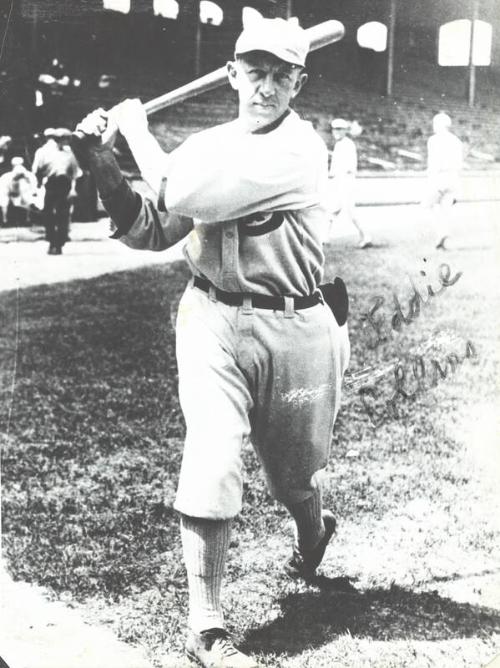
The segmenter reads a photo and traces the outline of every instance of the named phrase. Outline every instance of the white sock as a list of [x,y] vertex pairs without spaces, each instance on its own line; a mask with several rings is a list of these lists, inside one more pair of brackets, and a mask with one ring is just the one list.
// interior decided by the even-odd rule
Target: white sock
[[189,626],[196,633],[211,628],[224,628],[224,620],[220,600],[220,596],[226,558],[230,540],[231,520],[210,520],[181,515],[181,535],[184,559],[187,572],[189,596]]

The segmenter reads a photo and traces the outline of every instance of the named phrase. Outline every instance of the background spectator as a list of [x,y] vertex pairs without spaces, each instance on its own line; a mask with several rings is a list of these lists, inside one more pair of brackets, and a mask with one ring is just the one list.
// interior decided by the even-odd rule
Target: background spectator
[[452,122],[448,114],[441,112],[433,117],[433,129],[434,133],[429,139],[427,145],[427,193],[424,204],[430,211],[435,223],[437,236],[436,248],[445,250],[447,240],[450,235],[451,209],[456,200],[459,176],[463,163],[463,143],[450,130]]

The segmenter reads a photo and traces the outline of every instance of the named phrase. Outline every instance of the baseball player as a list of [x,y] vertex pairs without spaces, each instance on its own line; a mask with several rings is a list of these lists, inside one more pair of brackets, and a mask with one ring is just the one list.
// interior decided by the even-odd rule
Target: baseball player
[[58,134],[58,130],[54,128],[48,127],[43,131],[44,143],[39,147],[35,153],[34,160],[34,165],[43,161],[52,153],[58,151],[58,144],[56,140],[56,135]]
[[333,198],[334,204],[331,226],[337,216],[344,216],[357,230],[359,237],[359,248],[366,248],[372,246],[372,241],[360,225],[355,213],[355,183],[357,168],[357,151],[355,143],[349,136],[350,125],[345,119],[337,118],[331,122],[332,135],[335,142],[331,157],[329,175],[333,182]]
[[12,137],[3,134],[0,138],[0,175],[10,170],[11,162],[10,156],[12,145]]
[[441,112],[433,117],[433,129],[434,133],[427,141],[427,194],[424,200],[424,204],[431,212],[435,221],[437,234],[436,245],[437,249],[445,250],[447,240],[450,235],[450,229],[451,209],[456,200],[458,181],[463,162],[463,145],[460,139],[450,131],[452,122],[448,114]]
[[71,208],[71,200],[75,195],[75,181],[82,173],[68,143],[72,133],[64,128],[58,128],[51,133],[46,143],[35,152],[32,169],[37,178],[39,185],[45,186],[45,193],[43,211],[43,217],[46,230],[46,236],[49,243],[48,253],[52,255],[62,255],[62,249],[68,238]]
[[22,157],[17,156],[11,159],[12,170],[3,174],[0,178],[0,210],[4,222],[8,225],[22,225],[29,222],[29,212],[37,187],[36,177],[24,166],[24,161]]
[[[245,28],[235,45],[235,59],[227,64],[228,78],[239,97],[239,118],[193,135],[171,154],[166,156],[148,131],[146,115],[139,101],[124,101],[109,114],[97,109],[76,128],[90,140],[80,145],[80,153],[94,174],[104,204],[118,228],[115,235],[130,248],[163,250],[186,236],[185,254],[193,275],[179,305],[176,327],[176,343],[180,400],[186,423],[186,439],[175,506],[181,517],[181,535],[189,588],[189,631],[186,646],[188,656],[202,666],[220,668],[252,668],[258,664],[236,648],[226,630],[221,605],[221,588],[233,517],[241,511],[243,483],[242,446],[249,436],[259,457],[271,494],[286,506],[296,523],[296,539],[285,569],[291,577],[312,578],[337,524],[331,512],[322,508],[321,481],[328,459],[333,427],[339,406],[341,382],[350,355],[346,324],[339,325],[319,292],[324,262],[322,243],[328,223],[324,201],[327,178],[327,150],[315,130],[289,107],[307,79],[304,67],[309,45],[304,31],[298,25],[279,19],[264,19]],[[158,194],[158,204],[133,192],[120,173],[111,149],[117,128],[125,137],[144,176]]]

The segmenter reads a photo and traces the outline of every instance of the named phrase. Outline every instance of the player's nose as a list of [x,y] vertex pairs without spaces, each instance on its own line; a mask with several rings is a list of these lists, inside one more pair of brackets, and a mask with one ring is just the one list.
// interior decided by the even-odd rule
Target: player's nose
[[275,82],[274,77],[272,72],[268,72],[262,79],[260,85],[260,93],[266,96],[271,96],[275,91]]

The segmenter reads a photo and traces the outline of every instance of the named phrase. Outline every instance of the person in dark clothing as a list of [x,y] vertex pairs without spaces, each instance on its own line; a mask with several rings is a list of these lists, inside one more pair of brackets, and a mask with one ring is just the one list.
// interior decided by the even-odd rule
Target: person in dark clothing
[[81,171],[69,146],[70,131],[65,129],[54,130],[54,137],[56,145],[50,152],[41,147],[35,154],[33,165],[33,170],[40,184],[45,185],[45,194],[43,212],[43,217],[46,230],[46,237],[49,242],[48,254],[61,255],[63,247],[68,238],[71,208],[71,200],[75,195],[75,181],[81,175]]

